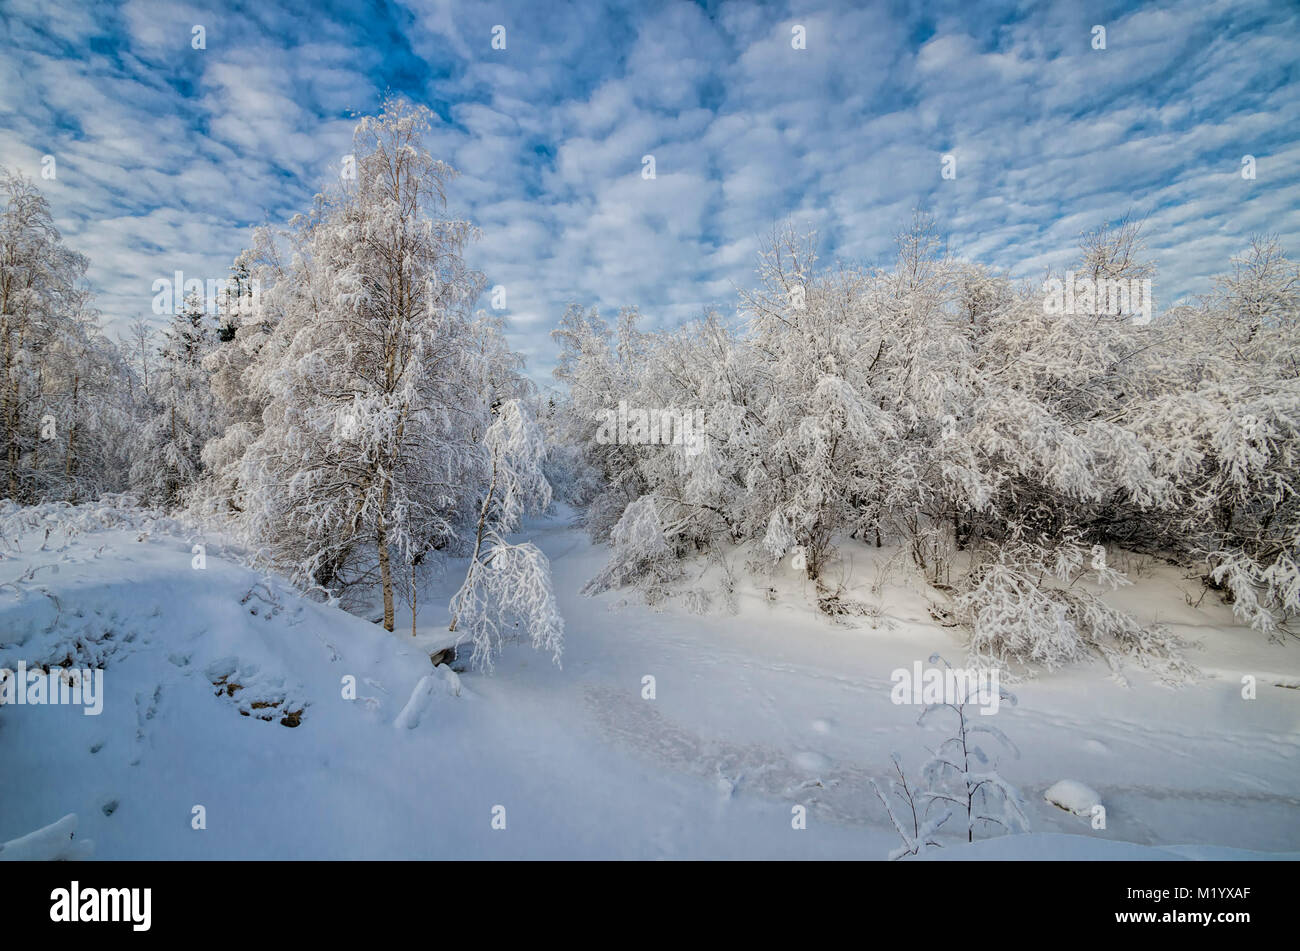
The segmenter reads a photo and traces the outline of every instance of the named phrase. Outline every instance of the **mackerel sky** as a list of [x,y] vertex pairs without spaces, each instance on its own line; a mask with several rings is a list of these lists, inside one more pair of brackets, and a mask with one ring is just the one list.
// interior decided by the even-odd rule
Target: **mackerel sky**
[[[1290,256],[1300,256],[1300,8],[1291,3],[1236,2],[1108,3],[711,3],[477,2],[361,3],[0,0],[0,163],[38,180],[69,243],[91,257],[90,279],[110,334],[151,309],[152,282],[181,269],[186,277],[221,278],[257,223],[284,221],[336,178],[358,113],[375,112],[386,89],[429,106],[439,117],[429,147],[463,173],[452,189],[452,209],[483,229],[471,259],[506,296],[510,335],[538,382],[548,382],[555,352],[548,333],[570,300],[613,314],[623,305],[639,305],[647,328],[670,327],[712,308],[733,312],[737,287],[753,282],[755,254],[774,225],[787,220],[817,230],[823,259],[886,264],[896,232],[918,207],[934,215],[954,252],[1029,277],[1069,263],[1080,232],[1129,212],[1145,218],[1148,246],[1157,263],[1156,309],[1205,291],[1254,233],[1276,233]],[[44,156],[55,157],[56,178],[41,180]],[[492,47],[495,26],[505,27],[505,50]],[[654,156],[655,178],[642,177],[644,155]],[[942,178],[943,156],[954,158],[955,178]],[[194,26],[202,26],[206,49],[193,49]],[[1095,26],[1105,27],[1105,49],[1094,49]],[[1242,175],[1244,156],[1254,156],[1254,179]]]

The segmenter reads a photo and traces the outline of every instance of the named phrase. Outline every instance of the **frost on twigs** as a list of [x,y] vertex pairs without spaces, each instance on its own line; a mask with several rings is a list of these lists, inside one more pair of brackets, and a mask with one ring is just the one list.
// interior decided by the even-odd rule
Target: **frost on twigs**
[[893,861],[908,855],[919,855],[932,848],[942,848],[936,837],[939,830],[951,817],[951,812],[942,810],[929,817],[925,816],[927,804],[909,784],[903,771],[899,755],[894,753],[892,759],[897,778],[890,778],[888,797],[881,789],[875,779],[870,780],[873,789],[884,806],[895,829],[903,843],[889,852],[888,859]]
[[[986,700],[968,685],[963,693],[944,702],[927,704],[917,724],[947,716],[951,729],[950,735],[940,743],[921,771],[926,787],[923,797],[928,801],[927,816],[931,809],[952,814],[964,821],[967,841],[973,842],[977,828],[999,828],[1005,833],[1028,832],[1029,823],[1024,811],[1025,801],[1021,792],[998,774],[995,763],[979,744],[981,736],[990,737],[1018,758],[1020,752],[1004,733],[981,717],[975,722],[967,715],[967,708],[972,702]],[[1017,698],[995,683],[991,689],[997,691],[999,700],[1015,706]],[[950,668],[948,662],[936,654],[930,661],[942,660],[945,667]]]
[[540,432],[518,399],[502,403],[482,442],[489,459],[491,473],[480,508],[474,546],[464,583],[451,602],[451,631],[464,634],[472,645],[471,664],[491,670],[494,656],[510,640],[525,640],[538,649],[549,650],[558,665],[562,649],[564,627],[553,592],[548,558],[532,543],[512,544],[505,540],[505,534],[518,528],[524,513],[542,511],[551,500],[551,488],[542,473],[545,451]]
[[1053,547],[1016,538],[1003,545],[994,558],[974,567],[964,579],[961,592],[955,599],[956,616],[970,629],[969,650],[977,665],[1004,666],[1011,661],[1038,664],[1050,669],[1082,660],[1095,653],[1101,655],[1117,674],[1126,657],[1155,670],[1167,681],[1178,682],[1193,674],[1195,669],[1179,657],[1180,639],[1160,626],[1146,627],[1078,583],[1089,578],[1100,587],[1112,589],[1131,582],[1097,559],[1085,567],[1085,546],[1068,541]]
[[[897,779],[891,779],[889,797],[873,779],[872,785],[903,843],[889,853],[890,861],[942,846],[937,837],[940,829],[953,818],[960,822],[967,842],[973,842],[977,831],[1000,829],[1004,834],[1030,831],[1023,794],[998,774],[995,763],[979,744],[982,736],[993,739],[1017,757],[1019,752],[1007,736],[983,717],[972,719],[966,709],[973,703],[985,704],[990,699],[985,689],[997,690],[998,700],[1014,706],[1017,699],[994,681],[991,688],[973,687],[968,683],[946,701],[927,704],[917,724],[946,717],[950,728],[948,736],[932,751],[921,772],[921,785],[917,788],[906,781],[897,753],[892,758]],[[930,658],[931,663],[941,660],[947,669],[951,665],[937,654]]]
[[633,582],[649,585],[666,580],[673,572],[673,554],[666,541],[654,497],[647,494],[629,505],[610,533],[610,554],[608,563],[583,589],[583,594],[592,595]]
[[528,543],[511,545],[494,534],[484,538],[485,548],[479,559],[472,563],[466,581],[451,601],[451,611],[456,620],[456,632],[463,633],[472,646],[471,663],[491,671],[494,656],[509,641],[523,640],[536,649],[549,651],[558,665],[562,651],[564,623],[558,611],[552,586],[548,559],[535,545]]

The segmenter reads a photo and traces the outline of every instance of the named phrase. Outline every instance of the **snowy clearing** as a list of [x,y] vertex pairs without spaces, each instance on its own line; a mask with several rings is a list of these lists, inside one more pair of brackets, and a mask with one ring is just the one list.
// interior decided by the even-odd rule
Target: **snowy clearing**
[[[923,595],[900,582],[885,589],[881,617],[839,625],[815,613],[801,574],[785,580],[790,596],[772,604],[758,585],[740,589],[738,616],[695,616],[674,600],[658,611],[614,593],[586,599],[577,593],[607,556],[561,514],[528,523],[526,534],[549,556],[567,637],[562,667],[527,647],[507,648],[492,675],[430,667],[429,653],[446,640],[448,597],[459,582],[454,563],[423,600],[415,640],[401,617],[396,632],[304,598],[212,543],[203,570],[192,568],[191,536],[131,525],[69,534],[32,527],[0,563],[0,584],[38,568],[28,581],[0,589],[0,667],[40,663],[105,666],[103,714],[57,705],[0,707],[0,842],[9,842],[75,814],[76,840],[92,840],[95,858],[883,858],[898,840],[867,780],[887,781],[893,751],[913,770],[943,734],[916,724],[919,708],[890,702],[891,673],[937,651],[959,659],[957,633],[930,620]],[[1100,661],[1011,685],[1019,701],[992,718],[1021,751],[998,759],[999,773],[1023,791],[1033,834],[964,843],[948,834],[938,858],[1185,858],[1300,857],[1300,694],[1289,686],[1300,673],[1300,653],[1232,623],[1227,607],[1190,607],[1180,593],[1179,569],[1153,566],[1119,597],[1185,636],[1215,634],[1187,655],[1206,674],[1176,690],[1137,668],[1121,686]],[[1045,801],[1044,793],[1064,776],[1087,784],[1106,806],[1104,830]],[[1242,700],[1240,676],[1259,675],[1257,700]],[[791,828],[796,805],[807,809],[806,829]],[[355,678],[355,700],[344,699],[347,677]]]

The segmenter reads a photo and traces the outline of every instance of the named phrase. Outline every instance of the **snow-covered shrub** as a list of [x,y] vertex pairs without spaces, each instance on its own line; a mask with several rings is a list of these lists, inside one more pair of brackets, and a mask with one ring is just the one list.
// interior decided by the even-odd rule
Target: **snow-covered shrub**
[[[573,306],[554,334],[562,349],[557,376],[569,389],[555,404],[554,436],[580,451],[597,484],[584,491],[584,522],[598,541],[611,541],[611,559],[591,590],[644,579],[648,552],[627,538],[652,497],[660,534],[645,532],[659,595],[673,561],[739,544],[773,562],[793,554],[823,595],[823,574],[843,539],[898,543],[932,586],[956,593],[977,654],[1056,666],[1099,652],[1113,663],[1124,656],[1176,667],[1174,640],[1160,630],[1146,630],[1077,584],[1082,572],[1056,570],[1065,553],[1099,544],[1162,552],[1204,565],[1207,584],[1221,588],[1243,620],[1272,631],[1300,610],[1300,432],[1300,278],[1273,243],[1260,242],[1208,300],[1147,323],[1134,317],[1151,299],[1122,312],[1105,307],[1053,305],[1048,285],[1015,283],[1003,273],[950,257],[931,222],[921,215],[899,238],[897,261],[888,269],[819,265],[812,238],[778,231],[760,259],[758,288],[741,294],[742,327],[734,330],[716,313],[673,331],[642,332],[634,309],[621,312],[616,328]],[[706,421],[706,450],[691,456],[664,446],[608,444],[595,438],[600,414],[619,405],[699,407]],[[1154,273],[1134,221],[1084,234],[1074,274],[1091,283],[1148,281]],[[1102,588],[1121,582],[1107,569]]]
[[143,535],[155,532],[188,538],[203,535],[204,527],[199,523],[171,515],[160,509],[143,506],[133,493],[106,494],[97,501],[75,504],[64,502],[50,502],[25,506],[8,501],[0,502],[0,556],[11,550],[20,536],[40,532],[46,540],[60,536],[65,540],[89,533],[112,530],[136,531]]
[[650,585],[667,580],[675,574],[674,555],[665,540],[654,497],[647,495],[628,505],[619,521],[610,532],[610,555],[608,564],[583,589],[584,594],[594,594],[630,583]]
[[994,558],[976,565],[963,579],[961,589],[954,601],[957,616],[971,633],[968,645],[974,663],[1002,668],[1012,661],[1041,665],[1049,669],[1082,660],[1092,654],[1099,654],[1117,671],[1121,660],[1131,658],[1156,667],[1174,681],[1192,672],[1179,658],[1179,639],[1160,627],[1145,628],[1130,616],[1106,604],[1099,593],[1086,590],[1088,581],[1105,591],[1130,583],[1122,574],[1070,537],[1051,547],[1016,537],[998,549]]
[[[964,694],[948,697],[946,701],[927,704],[918,719],[918,725],[946,715],[951,730],[922,767],[920,785],[908,784],[898,753],[892,757],[896,778],[891,778],[888,797],[873,778],[870,782],[903,843],[888,854],[890,861],[940,847],[939,830],[956,817],[967,842],[973,842],[976,832],[999,827],[1005,834],[1029,831],[1023,794],[998,774],[996,765],[980,745],[981,736],[990,737],[1018,757],[1018,750],[1002,731],[981,717],[969,718],[967,704],[988,701],[971,682],[966,682]],[[998,700],[1016,705],[1016,698],[995,683],[986,689],[998,691]],[[949,663],[936,655],[930,657],[931,664],[942,659],[946,668]]]
[[687,590],[685,594],[685,606],[690,613],[698,615],[705,615],[709,613],[713,595],[706,589],[701,587],[695,587]]
[[[890,778],[888,797],[881,789],[875,779],[868,780],[885,809],[903,844],[888,852],[888,860],[893,861],[908,855],[920,855],[932,848],[942,848],[941,843],[937,839],[938,830],[953,816],[950,810],[926,810],[929,802],[922,794],[912,789],[907,780],[898,753],[892,757],[896,778]],[[927,816],[927,811],[934,813]]]
[[1140,434],[1160,447],[1160,462],[1178,487],[1179,505],[1158,537],[1164,545],[1204,564],[1208,583],[1228,592],[1235,614],[1259,629],[1270,631],[1300,611],[1300,378],[1271,380],[1262,375],[1250,382],[1205,384],[1194,391],[1171,393],[1151,403],[1135,418]]
[[509,544],[495,534],[486,536],[479,556],[471,565],[469,576],[452,600],[450,607],[454,620],[452,630],[462,634],[472,644],[471,663],[487,670],[492,670],[494,656],[510,641],[521,640],[540,650],[549,651],[558,665],[562,653],[564,624],[557,607],[551,581],[549,560],[533,543]]
[[[931,821],[930,810],[955,815],[963,825],[968,843],[974,841],[976,829],[996,827],[1007,833],[1028,832],[1029,823],[1024,811],[1025,801],[1021,792],[998,774],[995,763],[978,743],[981,736],[990,737],[1018,757],[1018,750],[1002,731],[980,717],[977,723],[968,717],[965,706],[976,698],[968,695],[953,698],[952,702],[929,704],[921,714],[918,723],[943,716],[948,716],[953,732],[936,748],[922,770],[926,787],[923,797],[928,801],[927,814]],[[1016,698],[998,686],[1002,699],[1014,705]]]
[[534,544],[509,544],[503,536],[519,527],[523,514],[541,512],[551,501],[551,488],[541,471],[545,453],[540,431],[520,400],[503,402],[482,441],[490,458],[490,476],[479,511],[474,544],[465,580],[452,600],[450,631],[463,633],[473,644],[471,663],[491,670],[494,656],[508,640],[527,639],[535,648],[549,650],[558,665],[563,641],[563,625],[553,593],[548,559]]

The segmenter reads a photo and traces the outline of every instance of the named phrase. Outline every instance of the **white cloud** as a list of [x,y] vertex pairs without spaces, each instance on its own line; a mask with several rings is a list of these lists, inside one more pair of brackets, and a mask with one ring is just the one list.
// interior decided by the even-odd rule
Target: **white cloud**
[[[56,154],[60,178],[44,183],[64,231],[91,257],[102,310],[116,321],[147,310],[151,278],[176,270],[220,277],[247,238],[245,225],[304,210],[350,148],[351,111],[372,111],[386,87],[405,92],[449,118],[430,134],[431,147],[463,172],[450,194],[453,211],[471,216],[485,232],[471,259],[508,292],[511,338],[543,379],[555,355],[547,333],[568,302],[641,306],[650,326],[664,326],[734,300],[734,287],[752,282],[755,252],[774,223],[790,217],[817,227],[828,255],[881,263],[916,206],[935,212],[957,252],[1028,275],[1069,262],[1079,232],[1132,209],[1145,215],[1163,300],[1204,291],[1255,230],[1278,231],[1291,251],[1300,254],[1300,145],[1294,129],[1300,90],[1288,71],[1295,57],[1298,14],[1260,1],[1212,9],[1191,2],[1140,9],[1107,21],[1107,50],[1091,49],[1092,14],[1066,2],[1035,8],[944,6],[929,19],[894,8],[823,2],[795,6],[666,4],[624,9],[589,3],[508,8],[477,0],[390,5],[349,21],[270,0],[237,17],[219,7],[131,0],[116,11],[10,0],[0,70],[0,161],[38,175],[41,155]],[[1240,179],[1240,156],[1257,156],[1257,180]],[[507,25],[508,50],[492,51],[490,29]],[[207,50],[190,49],[190,26],[207,27]],[[943,153],[957,156],[957,180],[939,177]],[[656,156],[656,180],[640,177],[645,153]],[[807,50],[789,44],[795,23],[806,28]]]

